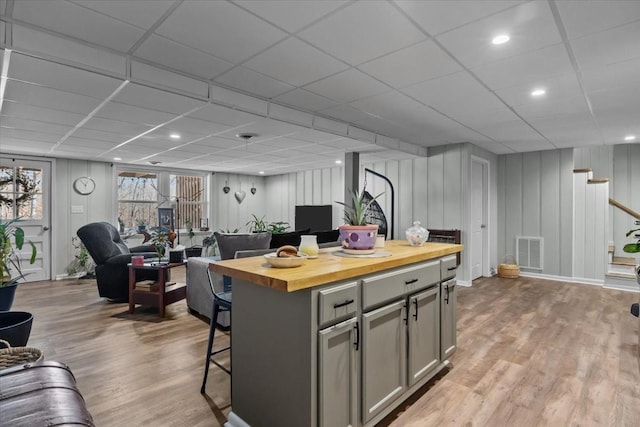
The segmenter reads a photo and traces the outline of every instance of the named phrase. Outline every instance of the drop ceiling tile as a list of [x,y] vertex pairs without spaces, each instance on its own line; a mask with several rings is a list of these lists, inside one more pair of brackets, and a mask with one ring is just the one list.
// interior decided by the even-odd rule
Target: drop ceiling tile
[[[541,105],[550,111],[553,111],[554,105],[568,99],[573,103],[574,98],[583,98],[584,105],[584,97],[579,83],[575,74],[571,72],[567,74],[550,77],[543,77],[536,79],[532,79],[522,84],[496,90],[495,93],[509,105],[514,107],[526,105]],[[532,96],[531,93],[535,89],[542,89],[546,90],[546,94],[539,97]]]
[[333,101],[305,90],[298,88],[274,98],[275,101],[280,102],[286,105],[306,111],[315,112],[339,105]]
[[101,100],[94,98],[76,94],[12,80],[7,80],[5,95],[5,101],[10,100],[39,107],[61,110],[86,115],[97,107]]
[[583,113],[581,114],[568,114],[532,120],[531,122],[534,127],[555,145],[557,143],[565,143],[570,141],[578,145],[584,140],[588,140],[592,138],[599,138],[600,132],[588,114]]
[[8,128],[3,125],[0,128],[0,133],[2,136],[2,144],[4,145],[4,140],[13,138],[20,139],[28,141],[32,140],[35,141],[55,143],[60,139],[61,135],[53,133],[46,133],[24,129]]
[[290,138],[282,137],[280,138],[274,138],[268,141],[261,143],[266,146],[272,147],[275,149],[296,149],[307,145],[309,143],[307,142],[296,139]]
[[[562,42],[547,2],[531,1],[469,24],[436,37],[444,47],[461,61],[467,68],[473,68],[499,60]],[[496,46],[491,43],[492,38],[501,33],[508,33],[512,39],[507,43]]]
[[340,103],[347,103],[359,99],[383,93],[389,91],[389,87],[370,77],[358,70],[352,68],[305,86],[304,88],[312,92]]
[[331,133],[325,132],[320,131],[312,129],[301,129],[292,136],[293,138],[304,141],[309,142],[317,143],[321,143],[338,140],[339,139],[343,139]]
[[84,124],[83,128],[88,129],[100,130],[101,131],[118,133],[124,135],[138,135],[150,129],[153,126],[136,123],[131,123],[127,122],[96,117],[93,117]]
[[369,148],[371,144],[347,138],[342,138],[332,141],[328,141],[321,144],[338,150],[345,151],[358,151],[362,149]]
[[237,89],[249,94],[257,95],[264,98],[272,98],[294,89],[294,86],[287,84],[244,67],[239,66],[230,70],[214,80],[216,82],[231,88]]
[[62,65],[17,53],[11,55],[8,77],[10,78],[72,93],[99,98],[105,98],[112,94],[120,85],[123,81],[75,68]]
[[387,2],[380,2],[364,1],[349,5],[338,14],[331,15],[299,33],[298,36],[324,51],[352,65],[356,65],[405,47],[425,39],[425,35],[421,32],[395,8]]
[[574,70],[563,44],[558,44],[523,54],[503,59],[470,70],[491,89],[496,90],[506,87],[528,85],[533,88],[543,80],[552,77],[565,74],[573,74]]
[[569,39],[573,39],[602,31],[638,20],[640,16],[640,2],[636,1],[599,0],[593,1],[564,1],[556,2],[564,26],[567,32]]
[[9,117],[15,117],[24,119],[37,118],[41,121],[49,123],[74,126],[86,117],[83,115],[54,109],[35,106],[5,99],[2,108],[2,115]]
[[295,32],[335,10],[349,2],[344,0],[336,1],[332,0],[314,1],[281,0],[259,1],[253,1],[241,0],[234,2],[238,5],[249,10],[259,16],[279,27],[289,32]]
[[550,143],[542,139],[513,139],[515,140],[504,141],[503,144],[517,152],[531,152],[556,149],[557,147]]
[[625,111],[630,111],[637,112],[640,107],[640,99],[638,95],[640,92],[640,85],[636,85],[629,87],[617,87],[596,91],[589,93],[589,98],[591,102],[594,112],[599,115],[607,111],[614,110],[622,112]]
[[358,66],[358,68],[395,88],[400,88],[437,77],[453,73],[462,70],[461,66],[457,63],[431,40],[427,40],[392,53]]
[[640,38],[640,19],[636,22],[609,30],[576,39],[571,41],[572,46],[578,63],[581,70],[587,71],[592,68],[597,68],[616,63],[629,60],[635,60],[640,58],[640,43],[637,42]]
[[144,33],[142,29],[70,2],[43,0],[32,0],[15,2],[12,18],[64,34],[102,46],[108,47],[123,52],[127,52]]
[[87,139],[99,141],[112,142],[116,145],[122,142],[136,135],[124,135],[120,133],[107,132],[86,128],[82,128],[75,131],[72,136],[76,138],[83,139]]
[[372,115],[353,107],[349,105],[338,105],[338,106],[325,109],[319,111],[320,114],[331,117],[346,123],[352,123],[369,118]]
[[111,101],[104,105],[95,115],[95,117],[104,118],[118,121],[142,124],[148,126],[155,126],[161,124],[174,118],[175,115],[159,111],[148,109]]
[[413,0],[411,1],[395,1],[399,6],[426,31],[431,35],[435,35],[496,13],[500,11],[520,4],[523,1],[506,1],[502,0],[484,1],[479,1],[457,0],[453,2],[449,0],[437,1],[431,0],[427,1],[419,0]]
[[348,66],[313,47],[294,38],[290,38],[248,60],[244,65],[249,68],[294,86],[301,86],[348,68]]
[[561,116],[569,114],[589,114],[589,108],[585,98],[581,95],[571,97],[554,97],[542,100],[538,100],[541,102],[532,102],[515,106],[515,111],[526,120],[530,122],[535,120]]
[[3,135],[2,144],[2,154],[17,153],[34,154],[41,155],[44,153],[48,153],[55,143],[56,142],[38,141],[30,139],[25,139],[17,137],[11,137],[7,135]]
[[4,129],[8,128],[12,128],[43,133],[61,136],[67,133],[73,127],[34,120],[11,117],[4,116],[0,116],[0,127]]
[[235,126],[255,122],[259,117],[249,113],[236,110],[223,106],[212,104],[210,104],[199,110],[188,115],[190,117],[229,126]]
[[237,63],[245,60],[262,51],[288,35],[286,33],[229,2],[215,1],[189,1],[181,3],[173,13],[156,29],[156,33],[183,44],[211,54],[217,57],[233,63]]
[[544,139],[541,136],[525,123],[520,120],[511,120],[513,121],[486,124],[486,126],[477,128],[476,130],[496,141],[505,143],[513,141],[540,141]]
[[423,121],[427,116],[435,114],[425,106],[403,94],[396,92],[389,92],[384,94],[371,97],[348,104],[360,110],[398,124],[405,124]]
[[640,60],[640,59],[631,60],[596,68],[592,68],[582,71],[582,81],[587,93],[599,90],[605,90],[612,87],[630,87],[640,85]]
[[233,64],[209,54],[193,48],[173,41],[164,37],[153,34],[134,52],[136,57],[142,58],[204,79],[210,79],[221,74],[232,67]]
[[[229,126],[209,121],[202,120],[189,117],[183,117],[165,126],[166,130],[170,133],[187,134],[187,133],[200,136],[220,133],[228,130]],[[187,139],[182,138],[182,142]]]
[[149,7],[149,0],[129,0],[125,1],[117,0],[102,0],[98,1],[92,0],[69,0],[71,2],[96,11],[100,13],[141,28],[148,29],[176,2],[173,0],[153,0],[153,7]]
[[504,108],[504,104],[493,94],[478,82],[466,72],[461,72],[431,80],[407,87],[401,91],[426,105],[432,106],[438,110],[451,115],[461,109],[465,111],[474,110],[479,112]]
[[145,86],[131,83],[129,84],[113,98],[113,101],[134,106],[156,110],[173,114],[183,114],[195,108],[205,106],[205,102]]

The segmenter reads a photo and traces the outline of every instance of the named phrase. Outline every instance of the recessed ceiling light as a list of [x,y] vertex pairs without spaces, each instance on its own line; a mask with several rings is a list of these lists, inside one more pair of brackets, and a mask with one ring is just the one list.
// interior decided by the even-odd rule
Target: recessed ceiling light
[[176,139],[176,140],[181,138],[181,136],[180,135],[176,133],[172,133],[171,135],[170,133],[170,138],[172,139]]
[[497,36],[492,39],[492,44],[496,45],[500,45],[506,43],[510,40],[510,37],[506,34],[502,34]]
[[541,96],[547,93],[545,89],[536,89],[531,92],[532,97],[533,96],[536,97]]
[[113,160],[115,161],[119,161],[123,159],[119,157],[118,157],[114,157]]
[[636,137],[635,135],[628,135],[624,137],[624,140],[627,141],[633,141],[637,138]]
[[263,171],[259,171],[260,176],[261,175],[264,175],[265,172]]
[[342,160],[339,159],[334,162],[337,164],[342,164]]

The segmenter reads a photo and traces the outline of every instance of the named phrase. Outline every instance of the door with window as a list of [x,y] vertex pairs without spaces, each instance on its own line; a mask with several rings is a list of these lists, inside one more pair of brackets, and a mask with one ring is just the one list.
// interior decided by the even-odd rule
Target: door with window
[[37,250],[37,256],[34,264],[29,264],[29,259],[31,252],[30,245],[25,244],[21,252],[22,271],[25,275],[25,281],[49,280],[51,276],[51,266],[50,257],[51,237],[50,228],[51,220],[50,210],[51,162],[26,159],[0,157],[0,219],[4,222],[18,218],[20,227],[25,231],[25,242],[33,242]]

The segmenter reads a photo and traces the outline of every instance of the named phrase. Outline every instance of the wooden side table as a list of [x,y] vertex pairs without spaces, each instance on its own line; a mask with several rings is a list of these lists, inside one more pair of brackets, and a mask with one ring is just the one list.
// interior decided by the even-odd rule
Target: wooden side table
[[[133,265],[129,262],[129,313],[134,313],[135,308],[135,304],[145,305],[159,308],[159,313],[162,318],[165,314],[165,307],[170,304],[183,299],[186,297],[186,283],[173,283],[167,286],[167,280],[169,269],[180,266],[186,265],[186,261],[178,263],[146,263],[142,265]],[[136,287],[135,271],[140,269],[153,270],[158,270],[158,280],[151,289],[141,289]]]

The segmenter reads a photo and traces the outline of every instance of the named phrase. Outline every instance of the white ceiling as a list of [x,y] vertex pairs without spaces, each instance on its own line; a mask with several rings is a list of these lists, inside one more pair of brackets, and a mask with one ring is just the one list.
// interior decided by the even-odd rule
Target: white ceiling
[[[160,166],[251,174],[263,171],[268,175],[331,166],[348,151],[360,151],[364,163],[427,154],[427,147],[467,141],[498,154],[624,143],[624,135],[640,135],[640,1],[346,1],[0,0],[0,52],[2,56],[0,148],[6,153],[111,161],[118,156],[123,163],[142,164],[161,161]],[[490,40],[499,33],[509,33],[511,41],[496,47]],[[235,137],[241,131],[259,134],[247,142]],[[529,92],[542,86],[547,95],[534,99]],[[180,133],[180,140],[169,139],[170,133]]]

